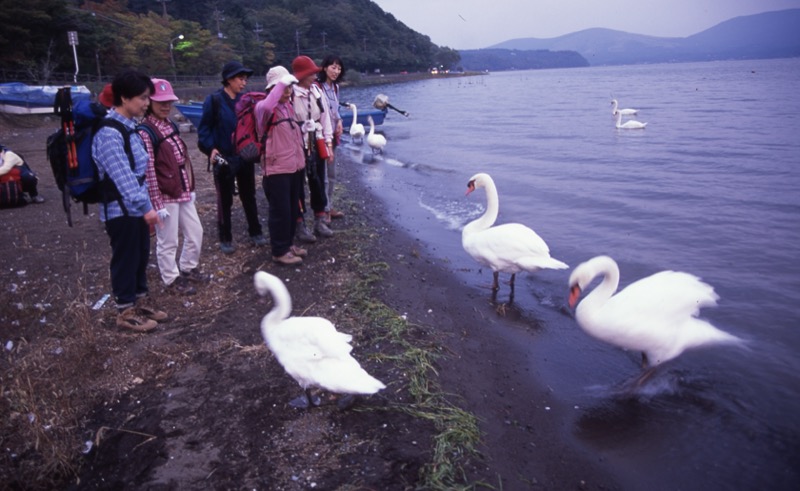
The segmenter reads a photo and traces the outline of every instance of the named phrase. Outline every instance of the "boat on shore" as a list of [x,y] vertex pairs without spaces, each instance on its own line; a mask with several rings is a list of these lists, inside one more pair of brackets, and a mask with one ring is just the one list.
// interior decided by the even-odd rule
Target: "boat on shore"
[[[196,129],[198,127],[202,116],[202,102],[192,101],[186,104],[175,104],[174,107],[180,111],[193,125]],[[372,116],[375,125],[380,125],[383,123],[388,110],[371,109],[359,109],[357,122],[368,126],[368,117]],[[351,110],[343,107],[339,110],[344,128],[348,128],[352,123],[353,118]]]
[[[56,93],[61,86],[33,86],[18,82],[0,83],[0,112],[12,114],[44,114],[53,113]],[[87,87],[71,85],[70,90],[73,103],[83,99],[91,100],[91,92]]]

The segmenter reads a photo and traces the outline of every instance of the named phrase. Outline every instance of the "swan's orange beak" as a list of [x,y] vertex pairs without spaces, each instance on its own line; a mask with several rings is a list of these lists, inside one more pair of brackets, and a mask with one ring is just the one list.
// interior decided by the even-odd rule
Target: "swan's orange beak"
[[468,195],[475,190],[475,185],[474,180],[468,183],[467,188],[468,188],[465,194],[465,196]]
[[570,288],[570,293],[568,303],[571,308],[575,308],[576,304],[577,304],[581,294],[581,287],[576,284]]

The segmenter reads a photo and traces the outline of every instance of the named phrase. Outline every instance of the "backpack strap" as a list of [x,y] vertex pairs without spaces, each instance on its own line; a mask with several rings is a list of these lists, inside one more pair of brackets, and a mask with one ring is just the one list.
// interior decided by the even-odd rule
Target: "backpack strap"
[[[121,133],[124,142],[123,149],[129,161],[131,171],[135,172],[135,161],[132,150],[130,140],[130,136],[133,130],[131,130],[121,122],[111,118],[103,118],[97,124],[95,132],[104,127],[109,127],[114,129]],[[103,199],[107,215],[107,203],[116,199],[124,215],[128,216],[128,211],[124,204],[121,196],[113,180],[106,174],[101,183],[104,196],[112,198],[110,199]],[[140,185],[144,182],[145,175],[140,178],[136,178]]]

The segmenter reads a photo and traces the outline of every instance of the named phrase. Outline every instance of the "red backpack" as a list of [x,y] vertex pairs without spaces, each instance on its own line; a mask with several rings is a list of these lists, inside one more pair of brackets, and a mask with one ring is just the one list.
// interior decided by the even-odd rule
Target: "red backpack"
[[237,120],[236,127],[232,135],[232,142],[236,153],[245,163],[255,163],[259,161],[262,154],[263,154],[266,134],[260,137],[258,136],[257,131],[256,119],[254,112],[256,104],[266,98],[266,93],[253,91],[242,95],[236,105],[235,109]]

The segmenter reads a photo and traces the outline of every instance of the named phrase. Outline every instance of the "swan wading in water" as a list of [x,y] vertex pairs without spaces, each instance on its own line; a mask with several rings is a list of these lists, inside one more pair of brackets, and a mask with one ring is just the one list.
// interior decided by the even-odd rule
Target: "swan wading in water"
[[351,103],[349,105],[353,113],[353,117],[351,125],[349,131],[352,141],[358,140],[360,144],[363,143],[363,138],[365,134],[365,129],[362,123],[357,123],[357,108],[355,104]]
[[[351,355],[351,335],[338,332],[329,320],[319,317],[289,317],[292,308],[290,295],[282,281],[273,275],[259,270],[254,277],[255,288],[261,296],[271,293],[275,307],[262,319],[260,327],[263,337],[268,347],[285,370],[304,390],[305,394],[289,402],[292,407],[307,408],[310,404],[319,405],[319,398],[311,397],[310,388],[317,387],[338,394],[373,394],[385,388],[384,384],[367,373]],[[338,403],[343,409],[353,401],[352,397],[340,398]]]
[[[569,304],[572,309],[576,304],[575,317],[581,328],[590,335],[600,340],[625,349],[642,352],[642,366],[649,369],[640,379],[640,383],[649,377],[655,367],[677,357],[687,349],[716,344],[742,344],[741,339],[718,329],[705,320],[697,318],[700,308],[716,306],[719,298],[712,287],[691,274],[672,271],[663,271],[637,281],[615,294],[619,283],[619,268],[615,261],[607,256],[598,256],[581,264],[574,269],[569,280]],[[602,282],[578,304],[582,292],[598,275],[603,277]]]
[[619,129],[644,129],[648,123],[644,123],[634,120],[628,120],[623,123],[621,122],[622,114],[618,111],[614,113],[616,120],[615,126]]
[[612,111],[613,116],[618,112],[624,116],[632,116],[637,114],[638,110],[634,109],[626,108],[622,109],[618,109],[618,102],[616,99],[612,99],[611,104],[613,106]]
[[376,134],[374,130],[374,121],[372,116],[368,116],[369,126],[370,124],[370,130],[366,140],[368,144],[372,149],[374,153],[382,153],[384,147],[386,146],[387,142],[386,138],[380,134]]
[[466,252],[479,263],[493,269],[493,280],[492,289],[495,295],[499,289],[498,278],[499,272],[511,273],[510,285],[511,289],[510,300],[514,299],[514,283],[516,273],[523,271],[534,273],[542,269],[567,269],[568,265],[550,256],[549,248],[543,239],[525,225],[514,223],[493,226],[497,218],[499,207],[498,193],[494,182],[488,174],[478,173],[469,179],[467,195],[479,188],[485,188],[487,199],[487,208],[483,215],[465,226],[462,233],[462,245]]

